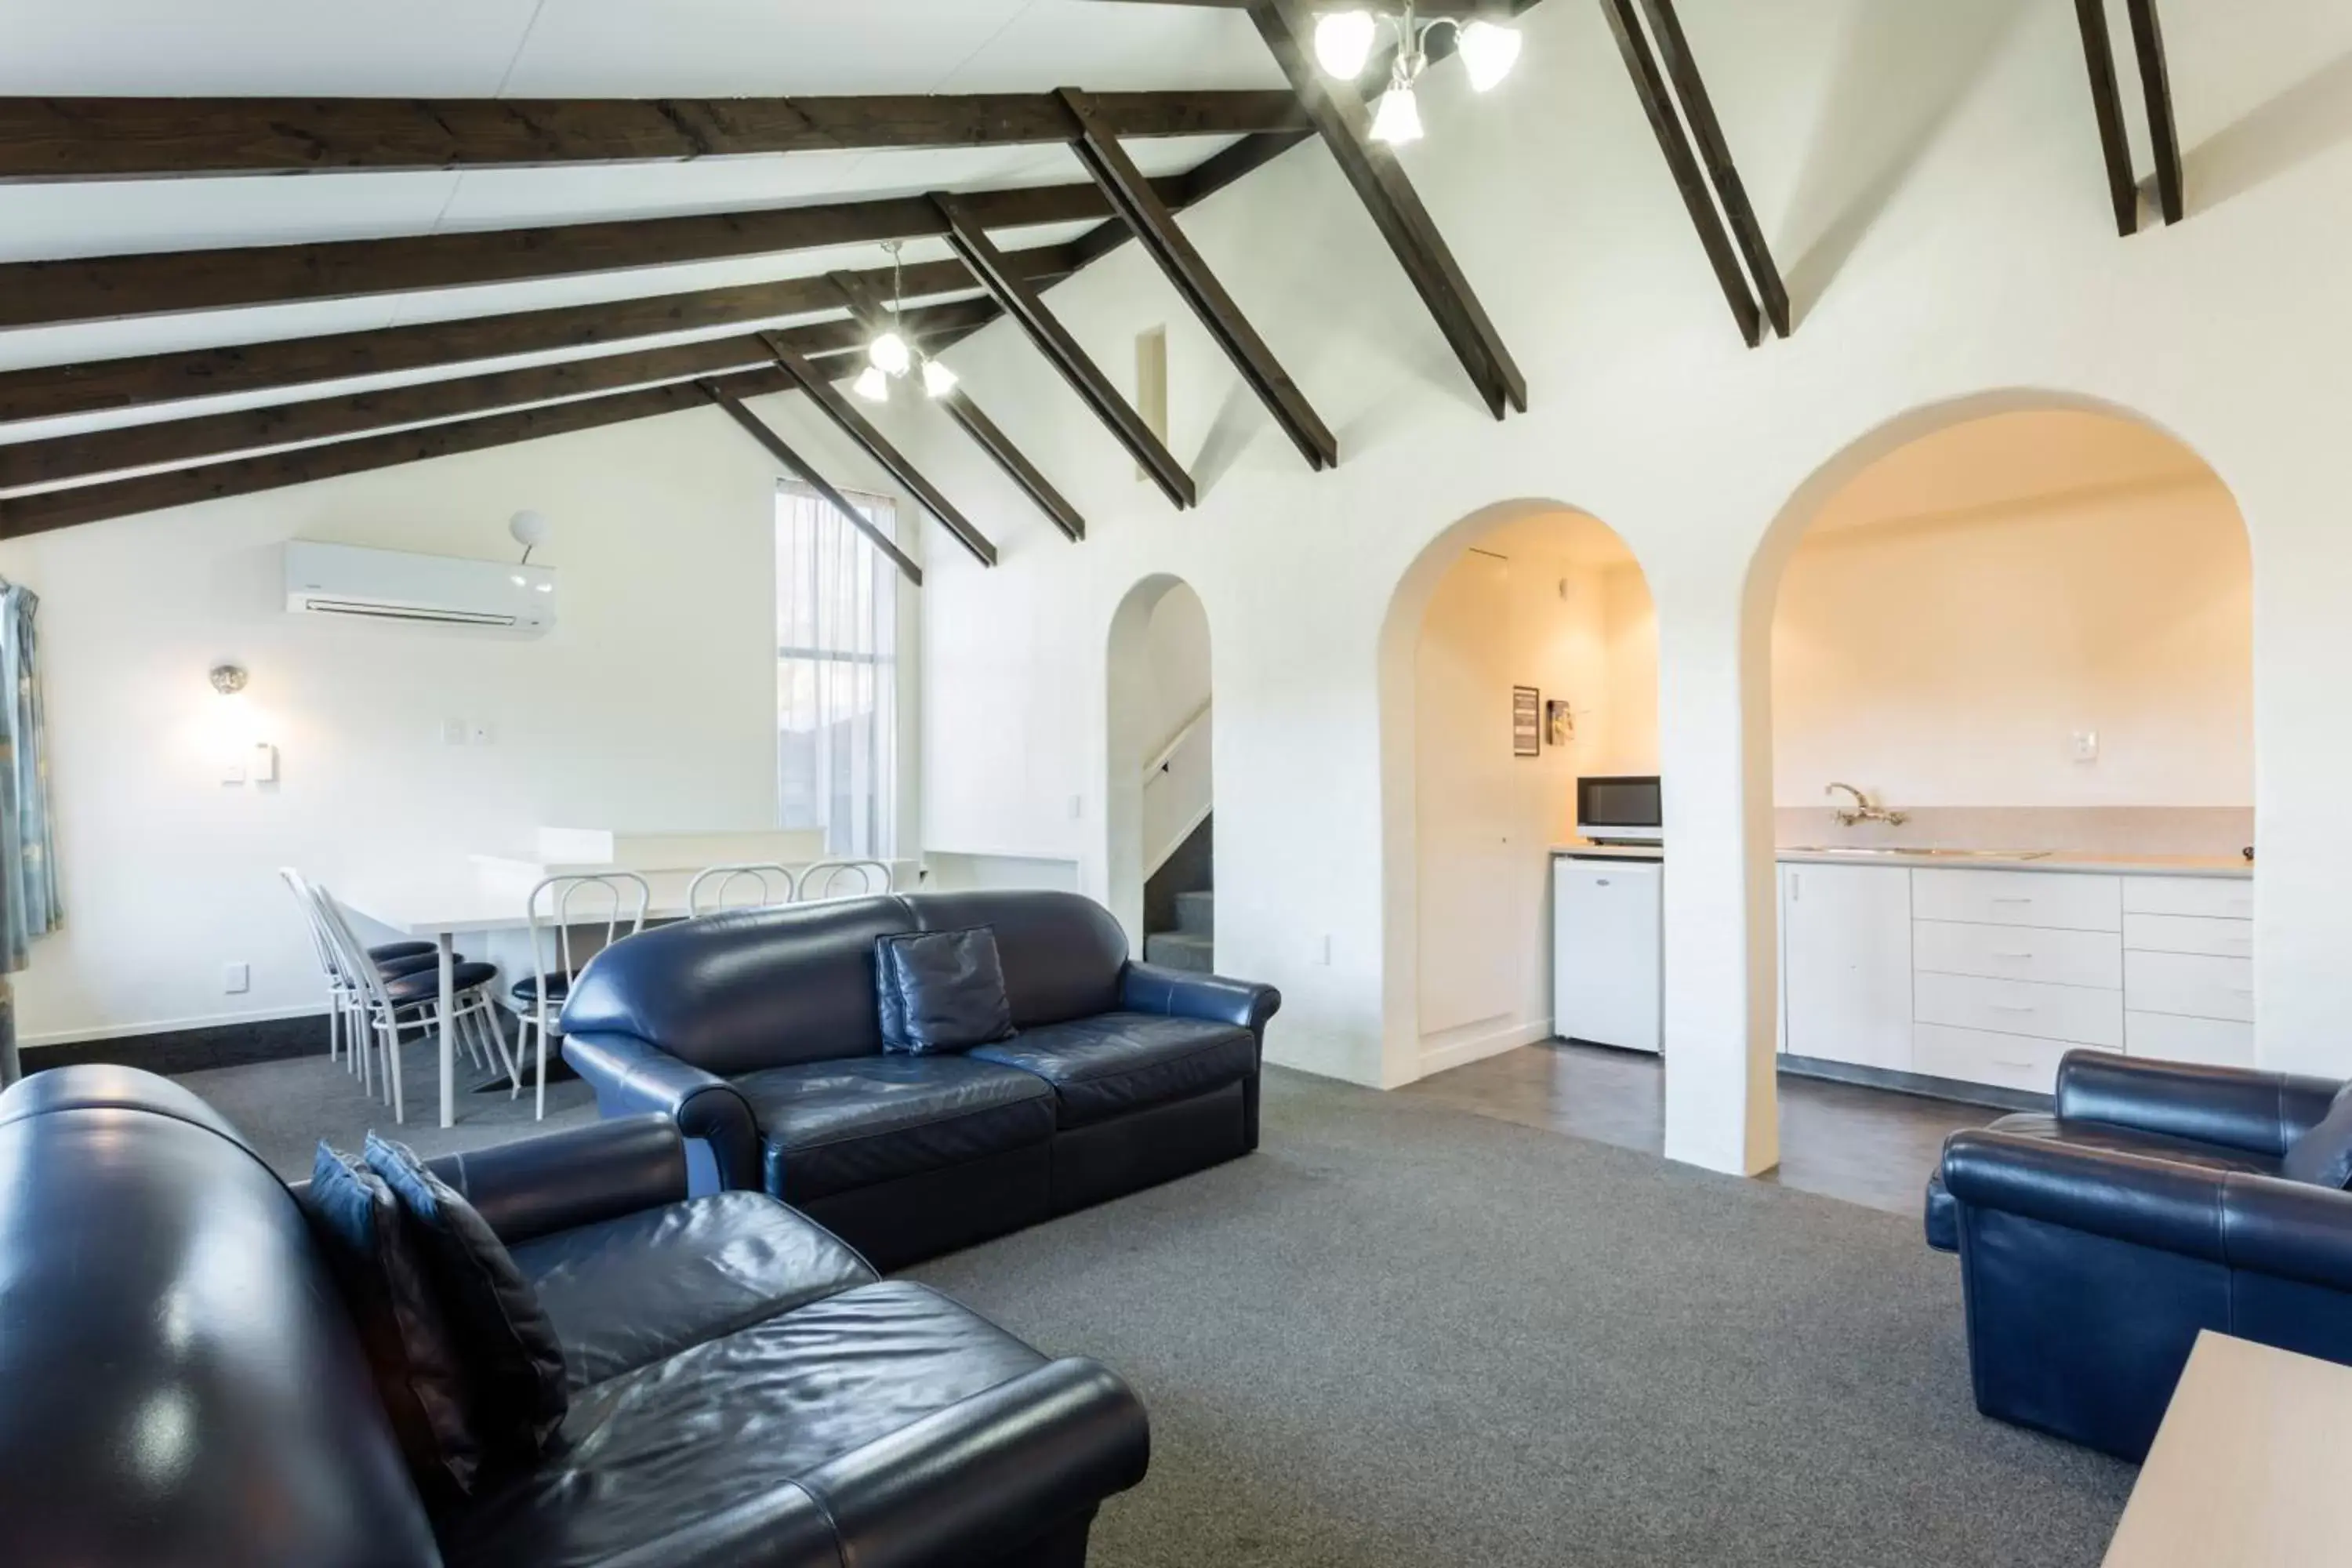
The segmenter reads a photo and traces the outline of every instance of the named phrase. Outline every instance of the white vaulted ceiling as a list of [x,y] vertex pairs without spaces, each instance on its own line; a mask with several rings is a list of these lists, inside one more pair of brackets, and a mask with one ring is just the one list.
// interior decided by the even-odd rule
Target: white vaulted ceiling
[[[1245,16],[1227,9],[1077,0],[0,0],[0,96],[569,97],[699,97],[1281,87],[1282,79]],[[1087,182],[1068,150],[1050,145],[781,154],[660,163],[0,184],[0,263],[519,227],[787,206],[921,193]],[[516,283],[0,331],[0,371],[678,291],[886,264],[879,247],[859,246]],[[1225,143],[1222,137],[1131,141],[1132,157],[1150,175],[1189,169]],[[1063,241],[1091,225],[999,232],[1007,248]],[[0,439],[25,438],[117,421],[102,416],[8,428]],[[947,256],[943,243],[917,241],[905,249],[908,263]]]

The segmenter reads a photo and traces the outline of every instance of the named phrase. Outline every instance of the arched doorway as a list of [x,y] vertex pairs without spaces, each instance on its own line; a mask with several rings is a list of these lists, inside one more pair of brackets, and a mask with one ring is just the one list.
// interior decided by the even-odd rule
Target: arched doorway
[[1213,733],[1209,624],[1204,605],[1192,587],[1175,575],[1154,574],[1135,584],[1114,612],[1107,648],[1107,878],[1109,906],[1127,929],[1133,950],[1155,962],[1206,972],[1213,961]]
[[[1580,776],[1657,773],[1655,620],[1644,575],[1625,543],[1599,519],[1555,501],[1508,501],[1467,517],[1426,546],[1400,581],[1383,624],[1380,648],[1384,899],[1383,1082],[1392,1086],[1548,1038],[1552,1035],[1551,849],[1574,837]],[[1538,729],[1532,743],[1515,743],[1515,700],[1530,700]]]
[[[2166,868],[2229,869],[2253,838],[2252,584],[2250,540],[2234,498],[2209,464],[2176,437],[2130,413],[2068,398],[2007,393],[1918,412],[1874,434],[1826,466],[1778,518],[1748,582],[1743,633],[1763,809],[1750,813],[1753,900],[1774,941],[1782,1069],[1995,1099],[2048,1092],[2058,1058],[2074,1046],[2246,1066],[2255,1063],[2252,881],[2197,888],[2163,879]],[[2157,876],[2115,878],[2081,863],[2104,858]],[[1894,849],[1936,850],[1930,860],[1885,858]],[[2186,898],[2195,913],[2161,913]]]

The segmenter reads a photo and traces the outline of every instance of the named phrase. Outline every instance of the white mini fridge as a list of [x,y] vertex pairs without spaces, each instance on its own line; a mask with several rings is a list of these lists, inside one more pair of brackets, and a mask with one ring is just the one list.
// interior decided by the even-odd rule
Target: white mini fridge
[[1553,865],[1554,987],[1554,1034],[1569,1039],[1655,1053],[1662,1050],[1662,862],[1643,859],[1577,859],[1559,856]]

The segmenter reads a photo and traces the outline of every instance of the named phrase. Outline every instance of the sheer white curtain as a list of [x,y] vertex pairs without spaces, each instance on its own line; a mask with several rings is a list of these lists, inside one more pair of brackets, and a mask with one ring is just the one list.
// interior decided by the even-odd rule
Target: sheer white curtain
[[[888,858],[895,850],[898,716],[897,569],[813,490],[790,483],[779,486],[777,516],[778,708],[781,826],[822,829],[828,856]],[[845,491],[847,497],[885,536],[895,537],[895,503],[887,498]]]

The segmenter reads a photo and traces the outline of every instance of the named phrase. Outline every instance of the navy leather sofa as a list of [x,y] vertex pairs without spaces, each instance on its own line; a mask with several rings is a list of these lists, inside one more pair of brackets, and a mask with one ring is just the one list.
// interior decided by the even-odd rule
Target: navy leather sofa
[[[1129,962],[1122,928],[1101,906],[1071,893],[1012,891],[876,897],[717,914],[632,936],[598,954],[575,981],[563,1010],[564,1057],[593,1089],[604,1116],[661,1111],[708,1149],[717,1184],[766,1190],[835,1231],[885,1269],[943,1252],[1244,1153],[1256,1146],[1262,1033],[1280,1001],[1275,989]],[[874,943],[882,935],[984,927],[995,933],[1016,1036],[954,1056],[884,1055],[875,986]]]
[[127,1068],[75,1067],[34,1075],[0,1099],[0,1561],[98,1568],[839,1568],[845,1564],[1079,1568],[1096,1505],[1142,1478],[1149,1443],[1144,1414],[1120,1380],[1087,1360],[1051,1360],[946,1298],[913,1282],[884,1281],[838,1240],[761,1194],[737,1192],[688,1200],[683,1141],[662,1117],[610,1121],[433,1163],[506,1239],[563,1342],[572,1409],[548,1458],[436,1518],[410,1483],[357,1337],[293,1194],[216,1113],[178,1085]]
[[2053,1114],[2019,1114],[1949,1136],[1927,1194],[1926,1228],[1930,1246],[1959,1253],[1975,1401],[1984,1414],[2041,1429],[2135,1460],[2145,1458],[2199,1331],[2208,1329],[2352,1364],[2352,1193],[2281,1177],[2282,1159],[2328,1111],[2344,1085],[2319,1079],[2157,1062],[2076,1050],[2061,1062]]

